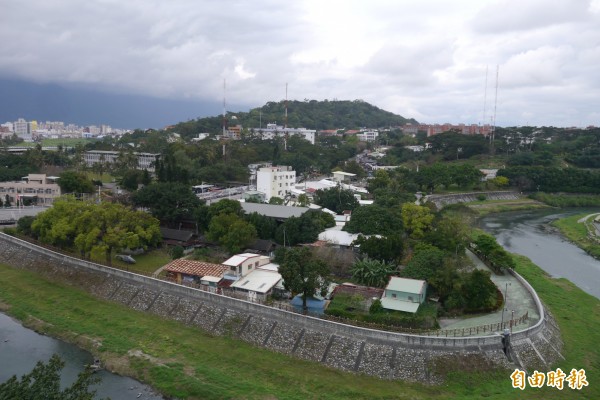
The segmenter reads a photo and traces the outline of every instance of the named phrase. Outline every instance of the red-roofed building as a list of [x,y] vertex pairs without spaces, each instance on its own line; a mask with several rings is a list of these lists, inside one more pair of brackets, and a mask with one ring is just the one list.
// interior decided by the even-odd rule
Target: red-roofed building
[[182,259],[176,259],[164,267],[164,270],[167,271],[167,276],[173,278],[178,283],[188,282],[189,283],[202,283],[202,281],[212,282],[216,283],[217,281],[222,279],[224,274],[229,270],[229,267],[221,264],[214,264],[205,262]]

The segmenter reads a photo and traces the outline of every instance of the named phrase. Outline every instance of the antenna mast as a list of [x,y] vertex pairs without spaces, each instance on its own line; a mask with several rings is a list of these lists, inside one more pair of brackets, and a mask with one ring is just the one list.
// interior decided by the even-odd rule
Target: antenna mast
[[491,138],[492,154],[493,152],[493,148],[495,135],[496,123],[497,100],[498,96],[498,91],[499,65],[497,65],[496,76],[495,98],[494,108],[493,123]]
[[226,80],[224,77],[223,84],[223,105],[222,124],[222,133],[225,138],[226,128]]
[[287,128],[288,118],[288,83],[286,83],[286,87],[285,104],[285,115],[284,128]]
[[488,67],[486,64],[486,73],[485,80],[484,97],[483,112],[483,116],[482,120],[484,125],[485,125],[486,117],[487,96],[488,78]]

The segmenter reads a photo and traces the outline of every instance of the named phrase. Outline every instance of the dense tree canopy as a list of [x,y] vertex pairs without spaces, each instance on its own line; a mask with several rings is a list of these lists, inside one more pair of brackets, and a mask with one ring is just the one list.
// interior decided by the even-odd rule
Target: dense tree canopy
[[314,203],[340,214],[347,209],[351,211],[359,206],[358,200],[354,197],[354,193],[350,190],[343,189],[338,186],[333,188],[316,190],[314,197]]
[[303,304],[303,309],[307,311],[307,299],[316,294],[325,295],[330,282],[329,277],[330,271],[328,266],[322,261],[315,258],[308,247],[300,247],[298,248],[291,248],[286,251],[278,271],[282,276],[285,288],[295,294],[302,294]]
[[396,234],[402,232],[402,219],[400,207],[384,207],[377,205],[358,206],[352,214],[350,221],[344,226],[344,230],[353,233],[362,233],[368,235],[376,234],[383,235],[387,235]]
[[353,246],[358,246],[360,254],[371,259],[385,261],[385,262],[397,264],[402,256],[403,252],[403,242],[400,234],[393,234],[383,237],[372,236],[368,237],[361,235],[353,242]]
[[210,221],[209,227],[206,233],[207,238],[217,242],[231,253],[237,253],[241,251],[247,246],[253,242],[257,237],[256,229],[253,225],[246,221],[236,214],[230,213],[221,213],[213,217]]
[[135,192],[132,197],[133,203],[138,207],[148,208],[154,217],[171,223],[187,219],[195,219],[199,208],[204,204],[191,190],[189,186],[181,183],[173,182],[158,182],[145,187]]
[[120,204],[106,202],[99,204],[83,201],[78,201],[71,197],[63,197],[54,202],[53,207],[39,214],[31,226],[31,232],[43,242],[63,248],[76,248],[82,256],[88,258],[92,255],[105,255],[107,264],[111,265],[113,252],[128,248],[132,249],[156,246],[161,239],[158,221],[147,213],[134,211]]
[[83,174],[78,173],[73,171],[66,171],[61,173],[58,182],[59,185],[63,194],[68,193],[73,193],[77,194],[84,193],[92,193],[95,189],[93,183]]

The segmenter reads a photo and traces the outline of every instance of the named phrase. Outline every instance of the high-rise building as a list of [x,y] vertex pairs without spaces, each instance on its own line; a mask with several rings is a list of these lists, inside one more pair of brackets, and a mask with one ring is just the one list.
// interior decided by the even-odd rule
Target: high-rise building
[[13,123],[14,131],[15,134],[19,136],[26,136],[28,133],[28,122],[22,118],[19,118],[18,120]]

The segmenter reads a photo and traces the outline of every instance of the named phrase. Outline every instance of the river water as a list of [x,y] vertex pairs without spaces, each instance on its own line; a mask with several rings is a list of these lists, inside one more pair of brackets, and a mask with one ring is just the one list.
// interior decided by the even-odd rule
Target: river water
[[[55,352],[65,361],[65,366],[61,373],[63,387],[70,385],[75,381],[78,373],[82,371],[85,365],[94,362],[91,354],[71,344],[42,335],[24,327],[19,323],[8,316],[0,312],[0,382],[4,382],[14,375],[18,377],[30,372],[38,361],[47,362]],[[121,376],[103,370],[96,373],[103,381],[93,389],[97,389],[96,398],[101,399],[108,397],[113,400],[148,399],[156,400],[164,398],[155,393],[152,388],[133,379]]]
[[569,242],[561,235],[549,227],[549,223],[557,219],[576,214],[600,212],[600,209],[579,209],[564,210],[541,210],[523,211],[495,214],[484,217],[480,221],[480,227],[496,237],[497,241],[509,251],[527,256],[537,265],[554,277],[565,278],[572,282],[586,292],[600,299],[600,261],[595,259],[573,244]]

